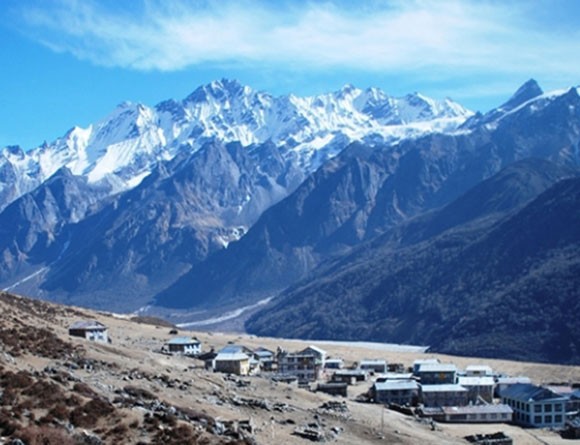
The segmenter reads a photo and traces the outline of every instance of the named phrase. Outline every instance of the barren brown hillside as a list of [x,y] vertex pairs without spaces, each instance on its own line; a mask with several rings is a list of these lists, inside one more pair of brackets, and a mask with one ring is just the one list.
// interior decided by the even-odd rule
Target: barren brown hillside
[[[303,444],[309,441],[292,434],[296,429],[316,423],[329,442],[344,444],[440,444],[467,443],[461,438],[468,434],[505,431],[519,444],[568,443],[551,431],[523,430],[511,425],[438,425],[434,432],[428,423],[387,410],[375,405],[356,402],[355,397],[369,388],[368,383],[351,387],[348,399],[337,398],[300,389],[259,376],[238,378],[205,371],[200,361],[189,358],[168,356],[156,352],[170,336],[168,326],[135,322],[121,317],[31,300],[4,293],[0,296],[0,443],[9,443],[17,437],[27,444],[135,444],[139,443],[186,444]],[[439,356],[442,361],[452,361],[460,367],[475,363],[488,364],[496,370],[513,375],[525,374],[538,382],[563,382],[580,381],[580,367],[551,366],[528,363]],[[399,352],[356,345],[345,346],[320,343],[332,356],[339,356],[351,363],[366,358],[380,357],[409,366],[421,353]],[[205,349],[222,347],[229,342],[275,349],[279,346],[291,350],[302,348],[306,342],[223,334],[196,332]],[[95,319],[108,326],[112,344],[99,344],[68,336],[67,326],[78,319]],[[324,409],[325,403],[331,401],[345,402],[347,409]]]

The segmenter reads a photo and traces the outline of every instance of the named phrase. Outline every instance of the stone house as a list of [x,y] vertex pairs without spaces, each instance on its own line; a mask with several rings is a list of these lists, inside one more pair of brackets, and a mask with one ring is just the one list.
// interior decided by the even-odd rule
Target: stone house
[[166,353],[173,354],[185,355],[190,356],[198,356],[201,352],[201,342],[197,338],[187,337],[176,337],[167,341],[162,347],[162,351]]
[[382,382],[375,382],[371,390],[372,397],[376,403],[405,405],[416,406],[419,400],[419,384],[414,380],[389,380]]
[[95,320],[81,320],[73,323],[69,328],[69,335],[84,338],[91,341],[101,342],[106,343],[110,341],[108,335],[108,328],[103,324]]
[[421,384],[420,389],[420,400],[425,407],[459,406],[464,406],[468,404],[468,390],[459,384],[435,384],[427,385]]
[[458,376],[458,384],[468,389],[468,397],[469,401],[475,404],[479,403],[483,401],[489,403],[493,403],[493,398],[495,382],[492,376]]

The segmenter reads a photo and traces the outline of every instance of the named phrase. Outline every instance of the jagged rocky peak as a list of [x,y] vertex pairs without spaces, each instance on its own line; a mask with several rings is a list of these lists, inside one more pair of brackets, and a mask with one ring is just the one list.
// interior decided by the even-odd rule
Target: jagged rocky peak
[[515,108],[531,99],[539,96],[543,94],[543,91],[535,79],[530,79],[522,85],[506,103],[501,106],[505,110],[510,110]]
[[248,94],[252,91],[250,87],[242,85],[241,83],[236,80],[232,80],[223,78],[220,80],[215,80],[208,84],[199,87],[185,99],[185,103],[191,102],[196,103],[207,101],[210,96],[221,101],[226,99],[226,98],[238,96],[244,94]]

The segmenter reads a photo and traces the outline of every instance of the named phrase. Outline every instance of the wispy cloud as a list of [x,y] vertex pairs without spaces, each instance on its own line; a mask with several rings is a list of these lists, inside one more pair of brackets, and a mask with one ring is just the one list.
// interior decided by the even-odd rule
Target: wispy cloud
[[293,69],[355,69],[386,73],[412,71],[422,71],[426,77],[487,72],[510,74],[562,76],[580,76],[580,64],[569,61],[571,55],[580,53],[580,31],[568,32],[566,36],[547,28],[535,27],[527,2],[467,1],[443,0],[439,1],[405,0],[361,2],[363,6],[354,6],[339,0],[325,2],[293,1],[167,1],[144,0],[140,2],[126,2],[135,9],[129,10],[90,0],[63,0],[55,3],[24,9],[22,15],[27,31],[35,38],[56,51],[66,52],[99,65],[124,67],[133,69],[171,71],[207,63],[238,63],[253,66],[265,65]]

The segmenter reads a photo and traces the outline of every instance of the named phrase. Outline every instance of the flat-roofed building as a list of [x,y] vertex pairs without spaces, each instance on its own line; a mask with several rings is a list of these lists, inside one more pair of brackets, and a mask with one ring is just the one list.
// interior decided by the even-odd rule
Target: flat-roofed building
[[425,407],[459,406],[464,406],[468,404],[468,390],[459,384],[439,384],[425,385],[421,384],[420,389],[420,400]]
[[477,403],[481,401],[492,403],[495,384],[493,377],[489,376],[458,376],[458,384],[468,389],[468,397],[470,402]]
[[427,363],[420,365],[416,375],[419,377],[422,385],[451,384],[456,384],[457,367],[453,364],[443,363]]
[[406,405],[417,405],[419,398],[419,384],[414,380],[390,380],[392,381],[376,382],[371,389],[371,393],[373,398],[376,403]]
[[465,375],[470,377],[493,376],[493,370],[490,366],[484,365],[470,365],[465,368]]
[[371,373],[386,373],[388,369],[387,366],[387,361],[382,359],[364,359],[359,363],[358,367],[359,369],[367,371]]

